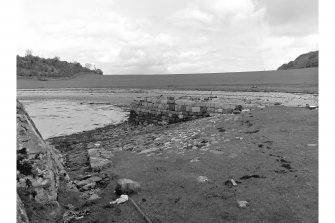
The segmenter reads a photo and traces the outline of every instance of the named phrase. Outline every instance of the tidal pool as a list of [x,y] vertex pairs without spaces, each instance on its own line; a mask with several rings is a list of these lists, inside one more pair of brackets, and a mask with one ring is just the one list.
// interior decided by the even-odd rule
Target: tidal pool
[[119,124],[127,119],[128,114],[120,108],[108,103],[92,103],[68,100],[21,100],[31,118],[42,135],[44,139],[56,136],[66,135],[105,126],[107,124]]

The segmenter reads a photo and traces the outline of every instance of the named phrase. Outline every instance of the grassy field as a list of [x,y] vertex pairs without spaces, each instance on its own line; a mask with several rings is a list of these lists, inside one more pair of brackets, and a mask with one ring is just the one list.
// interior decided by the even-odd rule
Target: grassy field
[[67,80],[60,80],[44,81],[21,79],[17,79],[17,89],[24,89],[51,88],[145,88],[168,89],[216,90],[237,91],[270,91],[293,92],[318,93],[318,68],[307,68],[305,69],[270,71],[246,72],[224,73],[191,74],[157,75],[87,75],[79,76],[73,79]]

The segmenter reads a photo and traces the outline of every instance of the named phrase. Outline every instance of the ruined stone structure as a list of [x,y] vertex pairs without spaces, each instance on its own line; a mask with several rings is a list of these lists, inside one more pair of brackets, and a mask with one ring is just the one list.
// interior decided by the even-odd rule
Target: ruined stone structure
[[218,103],[213,103],[210,97],[202,99],[193,97],[183,97],[176,99],[172,96],[166,97],[161,96],[159,97],[145,98],[134,101],[131,105],[129,120],[132,123],[136,124],[149,123],[162,125],[169,124],[191,120],[199,118],[207,117],[214,113],[228,114],[241,112],[242,108],[241,106],[228,107]]
[[[61,208],[57,200],[58,191],[61,178],[69,179],[67,174],[63,167],[62,158],[59,152],[45,142],[21,103],[18,100],[17,105],[17,191],[18,195],[17,214],[17,218],[18,222],[39,222],[39,220],[34,218],[34,216],[40,216],[37,210],[33,210],[33,207],[40,206],[41,213],[43,212],[45,222],[57,222],[61,214]],[[32,219],[28,219],[30,214]]]

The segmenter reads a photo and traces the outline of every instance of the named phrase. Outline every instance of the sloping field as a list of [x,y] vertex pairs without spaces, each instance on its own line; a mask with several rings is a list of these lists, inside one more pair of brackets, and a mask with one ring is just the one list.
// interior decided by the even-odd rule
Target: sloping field
[[233,91],[235,90],[239,91],[243,90],[254,91],[275,91],[294,92],[317,93],[318,89],[318,68],[308,68],[304,69],[287,70],[269,71],[247,72],[223,73],[193,74],[158,75],[84,75],[68,80],[61,80],[43,81],[18,79],[17,84],[18,89],[53,88],[150,88],[173,89],[225,90]]

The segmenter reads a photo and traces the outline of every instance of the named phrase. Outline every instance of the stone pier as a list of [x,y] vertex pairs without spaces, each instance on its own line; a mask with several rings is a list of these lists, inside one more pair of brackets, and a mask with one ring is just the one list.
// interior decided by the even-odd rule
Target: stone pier
[[176,99],[172,96],[161,96],[157,97],[148,97],[139,99],[134,101],[131,105],[129,120],[131,123],[138,124],[148,123],[153,124],[163,125],[186,121],[210,116],[212,114],[216,113],[225,114],[240,113],[243,107],[239,106],[226,106],[219,103],[214,102],[211,97],[202,98],[190,97],[181,97]]

